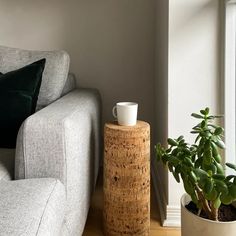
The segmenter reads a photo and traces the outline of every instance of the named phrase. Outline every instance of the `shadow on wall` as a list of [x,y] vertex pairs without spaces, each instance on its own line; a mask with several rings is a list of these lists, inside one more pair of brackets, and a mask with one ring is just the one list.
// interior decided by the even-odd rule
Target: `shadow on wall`
[[121,0],[117,1],[99,0],[68,0],[34,1],[26,0],[16,1],[0,0],[0,44],[10,46],[31,49],[47,50],[56,49],[64,49],[68,51],[71,56],[71,69],[77,76],[77,82],[78,86],[87,87],[95,87],[99,89],[103,97],[104,113],[104,120],[111,119],[111,109],[116,101],[132,100],[140,104],[140,118],[153,123],[154,97],[154,71],[155,23],[155,0]]
[[174,19],[176,20],[175,25],[175,29],[171,32],[175,35],[181,34],[181,33],[186,31],[191,25],[196,24],[197,24],[200,18],[204,21],[204,17],[206,19],[205,23],[207,24],[208,23],[207,18],[210,14],[214,14],[215,12],[215,6],[217,1],[215,0],[209,0],[204,2],[203,0],[201,4],[199,4],[196,0],[195,6],[193,6],[193,2],[189,1],[183,1],[176,3],[178,4],[172,4],[176,6],[174,6],[175,12],[183,12],[183,8],[184,10],[185,17],[179,17],[178,19]]

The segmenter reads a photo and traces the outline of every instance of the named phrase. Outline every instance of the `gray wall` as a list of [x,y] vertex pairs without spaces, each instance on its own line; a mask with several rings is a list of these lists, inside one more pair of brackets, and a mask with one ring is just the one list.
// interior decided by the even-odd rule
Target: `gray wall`
[[[168,136],[168,62],[169,22],[169,0],[156,0],[156,26],[155,65],[155,118],[155,122],[154,143],[159,142],[166,145],[166,140]],[[161,221],[163,222],[166,217],[166,208],[168,201],[168,178],[166,168],[163,168],[162,164],[157,162],[154,155],[152,170],[152,176],[154,189],[156,194],[160,212]]]
[[[43,0],[39,1],[27,0],[0,0],[0,44],[29,49],[49,50],[56,49],[64,49],[68,51],[71,57],[71,69],[78,77],[78,86],[98,88],[102,94],[104,113],[104,121],[112,119],[111,110],[115,102],[132,100],[139,102],[139,118],[152,123],[152,128],[156,128],[154,142],[158,141],[163,143],[167,136],[176,136],[183,133],[187,134],[192,125],[189,114],[207,105],[216,113],[219,109],[219,81],[220,77],[219,52],[219,0],[66,0]],[[178,185],[160,167],[152,172],[159,174],[153,179],[160,184],[158,189],[163,213],[161,218],[171,218],[166,207],[168,202],[170,212],[179,202],[179,196],[182,192],[182,188]]]
[[137,101],[139,104],[139,118],[153,123],[154,99],[154,61],[155,17],[155,0],[52,0],[42,0],[38,1],[26,0],[0,0],[0,44],[4,45],[29,49],[49,50],[58,49],[64,49],[69,52],[71,59],[71,71],[76,72],[78,86],[89,87],[95,87],[99,89],[102,95],[105,121],[112,119],[111,110],[115,102],[120,101]]

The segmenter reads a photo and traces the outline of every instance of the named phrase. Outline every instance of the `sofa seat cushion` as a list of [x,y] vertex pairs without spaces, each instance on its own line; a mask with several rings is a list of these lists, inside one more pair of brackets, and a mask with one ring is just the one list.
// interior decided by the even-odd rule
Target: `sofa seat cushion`
[[42,178],[40,179],[31,179],[12,181],[0,181],[0,231],[1,236],[47,236],[51,235],[55,236],[60,235],[65,211],[65,191],[64,187],[59,180],[47,178]]
[[69,69],[69,60],[70,62],[69,55],[64,51],[37,51],[25,50],[13,48],[8,47],[0,46],[0,71],[3,73],[18,69],[37,60],[44,58],[46,58],[46,63],[43,75],[42,82],[39,94],[37,106],[37,110],[44,107],[48,105],[60,97],[62,93],[67,77]]
[[14,174],[15,156],[15,149],[6,149],[0,148],[0,181],[3,180],[11,180],[14,178]]

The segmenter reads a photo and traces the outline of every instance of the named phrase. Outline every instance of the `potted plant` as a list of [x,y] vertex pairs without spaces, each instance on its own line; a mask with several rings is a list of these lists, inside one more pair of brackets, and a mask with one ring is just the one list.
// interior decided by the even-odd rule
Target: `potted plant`
[[222,160],[219,149],[225,149],[225,145],[222,140],[224,128],[213,123],[218,116],[209,115],[209,108],[200,111],[200,114],[193,113],[192,116],[200,121],[194,126],[191,132],[196,135],[195,143],[191,145],[186,142],[183,136],[174,139],[168,138],[169,147],[165,148],[158,144],[154,147],[158,161],[162,161],[173,175],[178,183],[182,179],[186,194],[181,199],[181,216],[182,236],[193,236],[197,235],[206,236],[220,236],[224,235],[231,236],[236,236],[236,211],[232,204],[236,199],[236,175],[226,175],[225,170],[226,166],[236,171],[236,165],[230,163],[222,164]]

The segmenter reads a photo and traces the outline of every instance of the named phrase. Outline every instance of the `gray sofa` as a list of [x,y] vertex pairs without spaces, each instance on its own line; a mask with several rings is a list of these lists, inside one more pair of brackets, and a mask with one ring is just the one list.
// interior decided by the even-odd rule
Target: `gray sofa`
[[75,89],[75,81],[72,75],[68,76],[69,64],[69,55],[63,51],[47,52],[31,51],[4,47],[0,46],[0,72],[6,72],[20,67],[42,58],[47,58],[37,106],[37,112],[25,120],[18,133],[16,149],[0,149],[0,236],[35,235],[64,235],[82,235],[90,203],[90,198],[95,185],[98,173],[100,150],[100,116],[101,104],[99,92],[93,89]]

